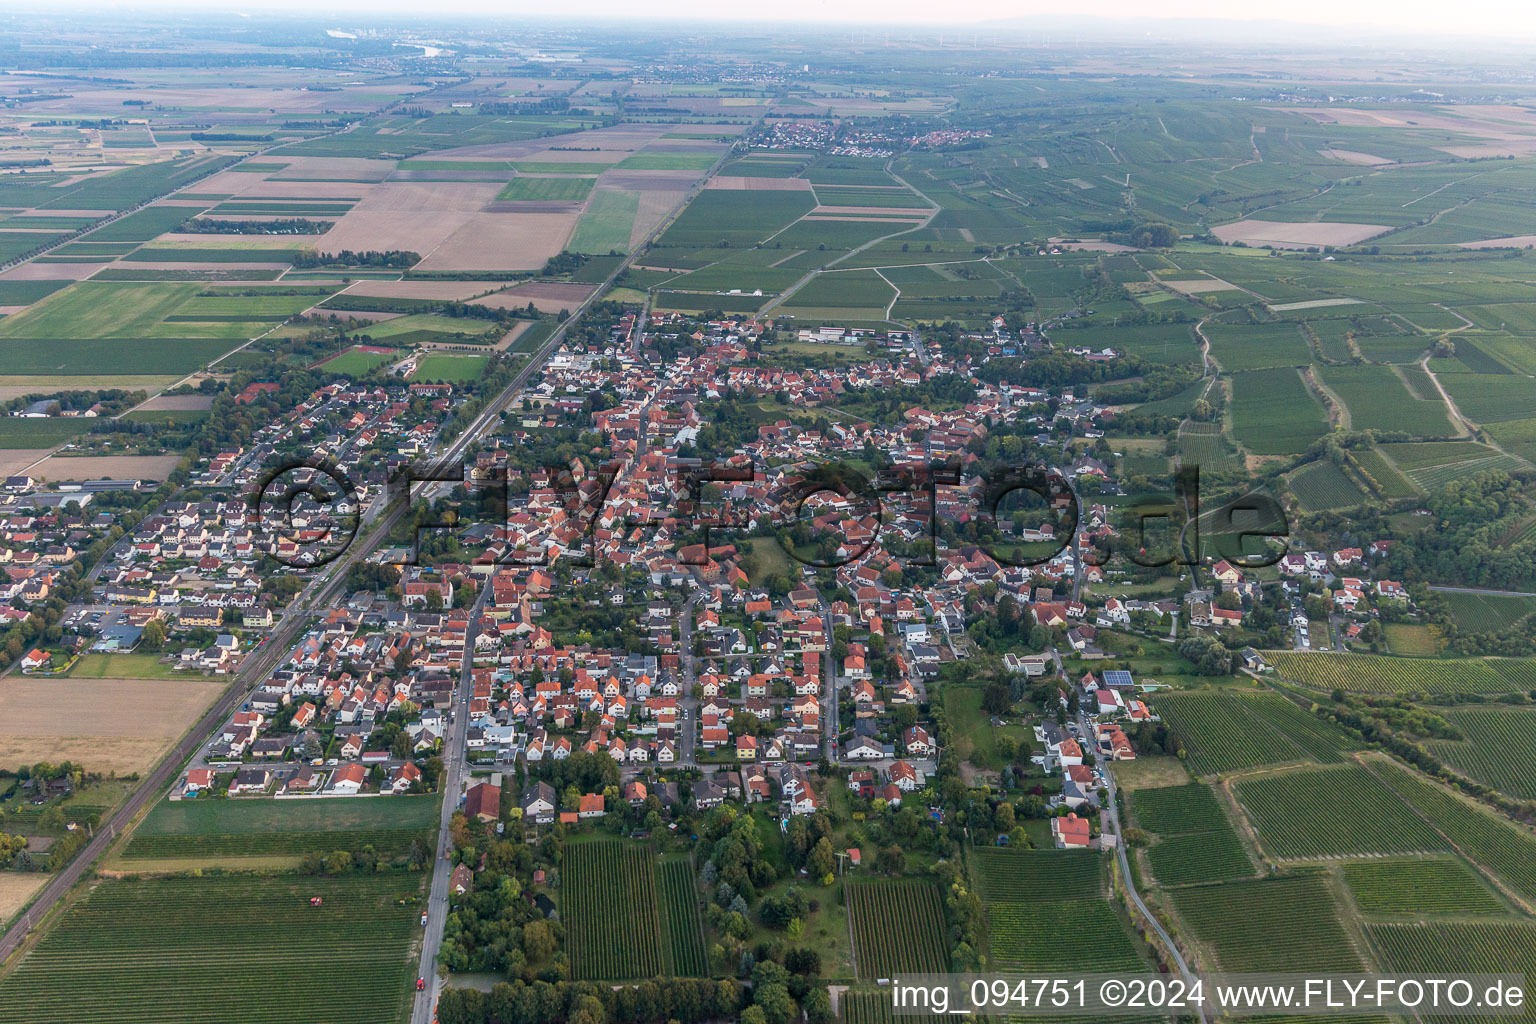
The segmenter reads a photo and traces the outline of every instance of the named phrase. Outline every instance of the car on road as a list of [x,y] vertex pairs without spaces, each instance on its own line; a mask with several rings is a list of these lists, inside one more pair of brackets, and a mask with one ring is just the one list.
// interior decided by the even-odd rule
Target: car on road
[[424,991],[426,986],[424,978],[418,977],[416,984],[416,991]]
[[428,912],[424,910],[420,917],[420,922],[421,926],[425,927],[428,922]]

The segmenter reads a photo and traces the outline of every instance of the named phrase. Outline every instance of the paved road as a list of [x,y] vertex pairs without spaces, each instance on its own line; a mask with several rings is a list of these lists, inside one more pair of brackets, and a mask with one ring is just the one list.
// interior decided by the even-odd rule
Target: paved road
[[831,610],[828,601],[818,593],[824,630],[825,650],[822,655],[824,670],[823,704],[828,710],[824,720],[826,757],[833,765],[838,762],[837,742],[839,733],[836,682],[838,667],[832,654],[834,641]]
[[455,710],[445,737],[444,756],[445,769],[440,787],[443,794],[439,835],[434,857],[434,869],[427,902],[428,919],[424,931],[418,977],[427,980],[426,990],[416,993],[412,1014],[412,1024],[430,1024],[441,985],[436,973],[436,963],[449,906],[448,884],[451,871],[449,822],[462,799],[467,769],[467,750],[464,743],[469,717],[469,699],[473,692],[471,684],[475,639],[478,635],[481,609],[492,589],[488,582],[483,585],[471,610],[471,625],[467,632],[461,675],[450,706]]
[[[1116,841],[1116,855],[1127,896],[1156,934],[1172,959],[1181,977],[1187,982],[1193,984],[1195,977],[1183,955],[1171,937],[1145,904],[1136,888],[1130,869],[1117,806],[1117,789],[1111,768],[1107,766],[1102,774],[1107,795],[1104,816]],[[1087,717],[1080,710],[1077,720],[1085,741],[1094,735]],[[1209,1010],[1202,1005],[1200,1014],[1203,1021],[1210,1022]],[[1054,647],[1051,652],[1056,655]]]

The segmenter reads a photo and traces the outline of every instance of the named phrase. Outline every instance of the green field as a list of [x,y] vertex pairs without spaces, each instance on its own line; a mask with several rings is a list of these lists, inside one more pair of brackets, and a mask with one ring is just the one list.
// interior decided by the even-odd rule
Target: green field
[[618,163],[617,167],[622,170],[689,170],[702,171],[707,170],[718,160],[718,154],[705,152],[671,152],[663,150],[651,150],[632,154]]
[[[6,416],[0,419],[0,449],[39,449],[52,447],[64,443],[85,432],[91,423],[79,418],[19,418]],[[3,364],[4,345],[0,345],[0,364]]]
[[898,973],[941,973],[949,970],[948,940],[943,907],[937,887],[922,881],[850,882],[845,888],[859,978],[865,980],[891,977]]
[[1230,379],[1233,398],[1230,413],[1233,437],[1251,453],[1261,455],[1285,455],[1303,452],[1329,429],[1326,416],[1305,385],[1298,371],[1289,367],[1234,374]]
[[1127,927],[1105,896],[1105,864],[1100,858],[1082,851],[1000,850],[996,848],[976,848],[971,855],[977,890],[985,906],[990,936],[989,966],[1006,971],[1069,969],[1088,971],[1140,970],[1144,961]]
[[490,359],[489,355],[434,353],[421,356],[412,380],[454,383],[464,383],[476,380],[483,372]]
[[1430,822],[1458,851],[1496,876],[1515,893],[1528,901],[1536,898],[1536,839],[1529,830],[1517,825],[1487,809],[1470,803],[1417,773],[1391,762],[1373,762],[1372,770],[1399,794],[1410,807]]
[[[1451,972],[1502,974],[1524,973],[1527,978],[1536,977],[1536,927],[1527,921],[1512,922],[1475,921],[1471,922],[1423,922],[1367,925],[1366,932],[1371,942],[1379,950],[1383,969],[1392,972],[1444,976]],[[1433,1020],[1456,1024],[1472,1024],[1489,1019],[1483,1015],[1436,1015]],[[1527,1000],[1525,1013],[1501,1018],[1516,1021],[1530,1021],[1536,1012]]]
[[1436,393],[1430,400],[1421,400],[1408,390],[1403,380],[1391,367],[1374,365],[1316,367],[1323,384],[1341,399],[1349,411],[1351,429],[1403,433],[1424,437],[1445,437],[1454,433],[1446,406]]
[[[732,246],[749,246],[768,237],[811,210],[815,203],[807,191],[769,191],[703,190],[683,211],[657,242],[657,248],[681,247],[689,249],[714,246],[723,241]],[[666,258],[666,253],[658,253],[659,258]],[[785,256],[794,251],[790,247]]]
[[580,202],[586,199],[597,179],[590,177],[519,177],[511,179],[497,196],[498,201],[559,201]]
[[1323,971],[1347,973],[1365,971],[1366,962],[1339,921],[1340,911],[1322,875],[1301,875],[1176,889],[1169,895],[1179,916],[1211,953],[1216,969],[1229,972]]
[[1186,785],[1138,790],[1130,798],[1131,815],[1140,827],[1158,837],[1158,841],[1146,851],[1156,879],[1164,886],[1252,877],[1253,867],[1235,829],[1209,786],[1193,783]]
[[266,856],[296,856],[313,852],[328,853],[337,849],[356,850],[371,844],[382,858],[404,855],[415,838],[429,841],[438,824],[438,796],[428,794],[361,799],[344,797],[277,801],[270,800],[204,799],[159,802],[138,827],[122,855],[126,861],[183,857],[219,859]]
[[126,654],[86,654],[77,659],[69,673],[70,678],[121,678],[144,679],[169,679],[185,674],[175,672],[173,665],[162,662],[158,656],[153,654]]
[[1271,692],[1216,691],[1175,692],[1156,696],[1155,706],[1186,749],[1189,766],[1197,775],[1210,775],[1266,765],[1298,761],[1334,763],[1342,759],[1342,752],[1356,746],[1337,727],[1310,714],[1282,696]]
[[601,255],[613,252],[628,253],[640,195],[637,191],[604,189],[595,193],[578,221],[571,240],[567,247],[572,252]]
[[1346,473],[1331,461],[1325,458],[1308,464],[1288,475],[1286,481],[1288,488],[1307,511],[1323,511],[1355,506],[1365,501],[1367,496]]
[[1451,591],[1443,591],[1438,595],[1445,603],[1458,628],[1471,632],[1493,632],[1507,629],[1536,611],[1536,598]]
[[1211,355],[1227,373],[1283,367],[1299,367],[1311,363],[1311,353],[1306,340],[1294,324],[1282,323],[1271,324],[1246,324],[1230,326],[1216,322],[1206,326],[1205,333],[1210,342]]
[[1427,740],[1425,746],[1455,771],[1518,799],[1536,799],[1536,764],[1531,757],[1536,751],[1536,712],[1530,709],[1495,707],[1482,708],[1466,707],[1440,711],[1465,737],[1460,740]]
[[1445,849],[1444,841],[1373,775],[1355,764],[1327,768],[1281,772],[1242,779],[1234,785],[1237,798],[1252,822],[1264,850],[1274,859],[1287,859],[1408,853]]
[[403,353],[396,350],[382,351],[370,351],[365,347],[353,346],[322,362],[317,368],[328,372],[341,373],[356,376],[366,375],[375,369],[402,357]]
[[695,887],[695,875],[688,861],[672,860],[662,864],[659,869],[658,882],[661,899],[660,905],[665,933],[668,937],[671,973],[677,976],[707,976],[708,968],[704,937]]
[[1536,663],[1526,659],[1482,658],[1436,660],[1394,658],[1389,656],[1330,652],[1272,651],[1264,654],[1279,676],[1316,689],[1331,690],[1336,688],[1361,693],[1506,693],[1519,690],[1530,690],[1536,683]]
[[573,843],[566,852],[562,867],[560,906],[574,979],[583,980],[616,980],[654,978],[664,973],[664,954],[671,950],[670,942],[658,942],[662,927],[658,907],[654,849],[649,844],[613,841]]
[[1343,867],[1344,877],[1359,909],[1366,914],[1503,914],[1506,909],[1479,877],[1460,860],[1449,858],[1405,858],[1392,860],[1376,859],[1346,862]]
[[[10,1024],[84,1024],[127,1021],[208,1022],[212,1010],[219,1019],[254,1024],[375,1024],[402,1019],[410,998],[415,969],[408,953],[417,934],[418,900],[424,875],[391,872],[327,877],[234,875],[98,880],[0,984],[0,1022]],[[324,966],[323,984],[313,973]]]

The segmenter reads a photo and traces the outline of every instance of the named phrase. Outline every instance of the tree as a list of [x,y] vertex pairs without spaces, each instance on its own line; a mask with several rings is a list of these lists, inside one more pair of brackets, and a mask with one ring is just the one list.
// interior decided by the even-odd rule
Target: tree
[[833,851],[829,840],[824,837],[813,847],[807,860],[806,867],[809,874],[814,878],[823,878],[831,874],[835,867],[835,860]]
[[141,638],[141,643],[153,650],[158,650],[163,647],[166,640],[166,628],[164,622],[157,618],[152,618],[145,624]]

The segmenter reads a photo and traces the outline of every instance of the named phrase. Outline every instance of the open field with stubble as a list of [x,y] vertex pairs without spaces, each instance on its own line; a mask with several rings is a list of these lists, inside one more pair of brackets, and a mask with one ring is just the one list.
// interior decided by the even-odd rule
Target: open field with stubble
[[[164,680],[110,678],[64,679],[12,674],[0,680],[0,764],[31,764],[41,760],[73,760],[91,771],[123,774],[148,770],[228,685],[198,677]],[[110,706],[112,714],[101,712]]]

